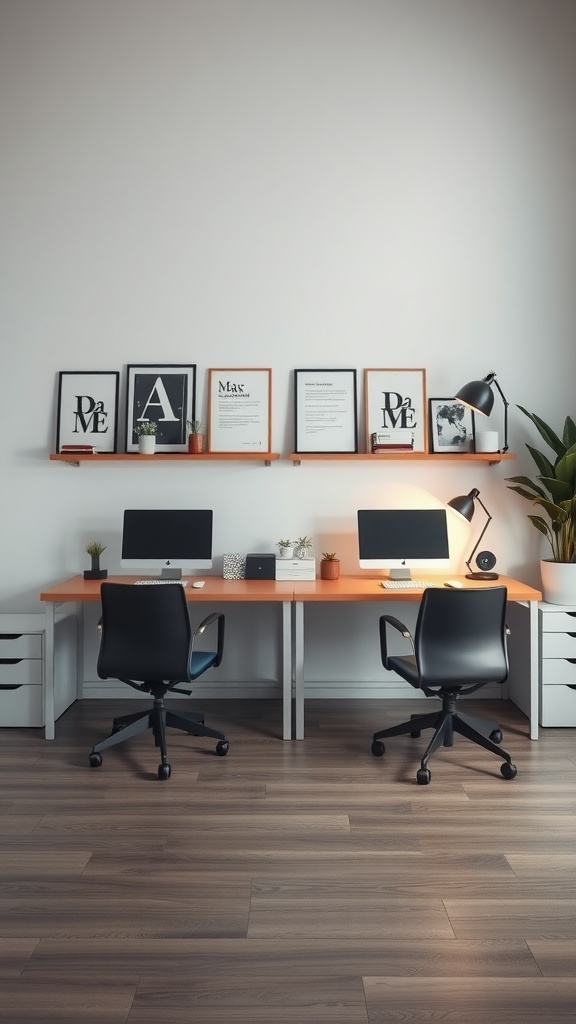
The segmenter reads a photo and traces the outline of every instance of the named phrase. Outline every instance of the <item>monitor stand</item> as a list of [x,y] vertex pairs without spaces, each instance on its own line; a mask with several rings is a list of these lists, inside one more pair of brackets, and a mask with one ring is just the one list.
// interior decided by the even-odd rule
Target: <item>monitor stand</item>
[[409,580],[412,578],[410,569],[406,567],[402,567],[400,568],[394,568],[390,569],[389,576],[390,580]]
[[182,578],[182,572],[181,568],[177,567],[172,567],[168,568],[164,568],[161,570],[160,579],[173,579],[178,580]]

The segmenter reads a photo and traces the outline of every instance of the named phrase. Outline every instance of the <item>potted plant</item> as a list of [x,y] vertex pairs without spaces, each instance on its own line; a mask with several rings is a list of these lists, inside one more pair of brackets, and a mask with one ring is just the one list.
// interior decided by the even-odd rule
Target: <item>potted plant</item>
[[97,540],[89,541],[85,546],[85,550],[91,558],[91,569],[84,571],[84,579],[96,580],[99,579],[105,579],[108,575],[107,570],[100,569],[100,556],[107,547]]
[[144,421],[136,426],[136,433],[138,437],[139,451],[140,454],[151,455],[155,453],[155,449],[157,426],[155,422],[151,421]]
[[292,558],[293,552],[294,542],[287,540],[280,540],[277,544],[279,551],[279,558],[284,559]]
[[528,515],[530,520],[539,532],[548,539],[553,557],[541,560],[540,565],[545,600],[554,604],[576,604],[576,424],[570,416],[566,417],[561,437],[538,416],[519,406],[517,407],[533,422],[544,441],[552,451],[552,456],[539,451],[529,444],[526,445],[536,465],[538,472],[535,480],[525,476],[508,477],[507,484],[512,490],[541,508],[547,518],[541,515]]
[[187,421],[187,426],[189,431],[188,444],[188,451],[193,454],[203,454],[206,450],[206,438],[202,422],[198,420]]
[[309,557],[309,552],[313,543],[312,539],[305,535],[296,540],[294,543],[294,553],[295,557],[301,559]]
[[335,580],[339,579],[340,571],[340,562],[335,552],[323,552],[320,564],[320,573],[321,579],[328,580]]

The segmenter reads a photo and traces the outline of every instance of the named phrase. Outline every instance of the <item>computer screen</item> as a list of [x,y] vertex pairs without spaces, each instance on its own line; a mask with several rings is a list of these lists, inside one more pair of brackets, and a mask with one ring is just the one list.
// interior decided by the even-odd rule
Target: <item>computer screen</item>
[[423,571],[450,567],[449,546],[446,513],[445,509],[375,509],[358,511],[359,564],[361,568],[391,570],[391,575],[409,577],[409,570],[414,569]]
[[132,509],[124,511],[121,554],[121,567],[142,570],[156,570],[166,577],[178,578],[184,570],[190,573],[198,569],[210,568],[212,563],[213,510],[201,509],[155,510]]

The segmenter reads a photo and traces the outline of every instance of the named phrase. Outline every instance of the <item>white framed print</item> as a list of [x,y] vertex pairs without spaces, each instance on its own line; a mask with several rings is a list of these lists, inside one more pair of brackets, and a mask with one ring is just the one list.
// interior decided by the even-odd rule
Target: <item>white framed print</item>
[[475,427],[474,414],[471,408],[455,398],[429,398],[431,452],[439,454],[444,453],[471,453],[475,451]]
[[215,453],[266,453],[271,451],[271,394],[272,372],[271,368],[210,368],[209,372],[208,393],[208,451]]
[[356,369],[296,369],[294,373],[295,379],[295,453],[358,453]]
[[75,449],[106,453],[116,453],[117,448],[119,371],[60,371],[58,383],[58,404],[56,438],[56,452]]
[[403,451],[408,457],[410,453],[423,453],[427,452],[426,371],[422,368],[396,368],[386,369],[370,368],[365,370],[366,451]]
[[195,392],[196,364],[144,364],[127,366],[126,435],[126,452],[138,452],[138,436],[136,432],[137,426],[147,421],[156,423],[156,450],[160,452],[188,452],[187,422],[195,419]]

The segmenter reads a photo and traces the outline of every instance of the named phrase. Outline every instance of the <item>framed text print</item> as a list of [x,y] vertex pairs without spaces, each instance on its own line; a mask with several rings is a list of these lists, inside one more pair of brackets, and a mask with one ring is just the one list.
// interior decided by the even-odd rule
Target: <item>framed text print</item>
[[427,451],[427,423],[425,397],[425,369],[365,369],[366,440],[368,452],[402,451],[406,453]]
[[56,451],[87,451],[115,453],[117,449],[117,436],[119,371],[61,371],[59,375],[56,444]]
[[453,453],[458,452],[469,453],[475,451],[474,436],[474,415],[470,407],[453,398],[429,398],[431,452],[436,453]]
[[358,452],[356,370],[352,369],[296,369],[295,373],[295,452],[300,453],[354,453]]
[[187,438],[187,422],[195,419],[195,396],[196,366],[192,364],[145,365],[128,365],[127,370],[126,436],[126,452],[138,451],[137,427],[147,421],[156,423],[156,450],[160,452],[184,452],[188,451]]
[[208,450],[215,453],[269,452],[271,448],[271,368],[211,368],[209,372],[208,403]]

